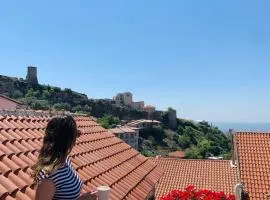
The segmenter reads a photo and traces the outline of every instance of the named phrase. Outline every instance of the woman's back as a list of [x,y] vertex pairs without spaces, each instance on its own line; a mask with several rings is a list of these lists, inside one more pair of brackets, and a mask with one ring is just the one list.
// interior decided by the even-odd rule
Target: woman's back
[[51,199],[60,200],[64,199],[66,200],[70,199],[75,200],[75,199],[84,200],[96,199],[96,195],[90,192],[80,195],[82,186],[82,182],[76,172],[73,168],[71,164],[70,158],[68,156],[72,149],[76,143],[76,139],[80,136],[80,132],[77,128],[76,122],[71,115],[65,116],[60,116],[50,119],[45,130],[45,134],[43,140],[43,144],[40,150],[39,156],[37,162],[33,167],[33,175],[34,183],[38,183],[38,185],[35,199],[38,200],[53,200]]
[[68,157],[65,164],[51,174],[47,176],[45,175],[44,170],[41,171],[39,175],[39,180],[47,179],[51,180],[54,184],[55,188],[55,193],[53,199],[57,200],[64,199],[77,199],[80,195],[82,185],[82,181],[81,180],[74,169],[71,164],[70,158]]

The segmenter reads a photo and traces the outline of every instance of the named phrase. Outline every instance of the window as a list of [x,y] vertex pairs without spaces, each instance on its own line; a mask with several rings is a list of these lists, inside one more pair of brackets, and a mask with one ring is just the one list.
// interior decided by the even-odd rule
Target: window
[[123,134],[121,132],[120,137],[122,140],[123,138]]
[[134,139],[134,134],[131,134],[130,137],[130,139]]

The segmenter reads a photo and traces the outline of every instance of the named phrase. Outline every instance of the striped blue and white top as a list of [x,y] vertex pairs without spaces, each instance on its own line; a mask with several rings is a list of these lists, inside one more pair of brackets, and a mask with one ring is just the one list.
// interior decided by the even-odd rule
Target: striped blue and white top
[[77,199],[80,195],[81,190],[82,186],[82,182],[78,175],[73,167],[72,167],[70,158],[68,157],[65,164],[57,170],[55,171],[51,174],[47,176],[45,174],[42,170],[40,173],[40,180],[44,179],[48,179],[52,180],[55,186],[56,190],[54,195],[53,200],[73,200]]

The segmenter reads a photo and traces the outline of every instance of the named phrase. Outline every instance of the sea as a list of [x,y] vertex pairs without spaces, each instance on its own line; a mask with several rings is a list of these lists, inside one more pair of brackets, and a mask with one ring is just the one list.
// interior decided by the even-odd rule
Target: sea
[[248,131],[265,132],[270,132],[270,122],[268,123],[238,123],[220,122],[212,122],[212,125],[216,126],[221,130],[224,132],[228,132],[230,130],[228,129],[233,129],[235,131]]

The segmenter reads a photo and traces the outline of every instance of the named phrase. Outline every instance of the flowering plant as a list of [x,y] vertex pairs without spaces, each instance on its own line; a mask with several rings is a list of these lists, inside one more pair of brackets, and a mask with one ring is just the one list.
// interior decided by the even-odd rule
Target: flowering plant
[[205,189],[201,190],[197,190],[194,186],[190,185],[182,191],[180,190],[174,190],[172,191],[168,194],[160,198],[162,199],[159,200],[235,200],[235,196],[233,195],[227,195],[223,192],[215,192],[208,190]]

